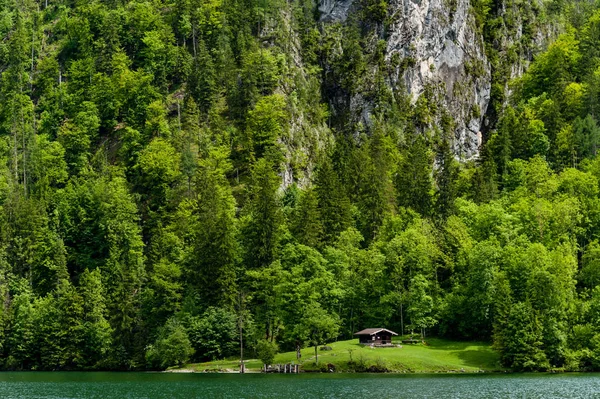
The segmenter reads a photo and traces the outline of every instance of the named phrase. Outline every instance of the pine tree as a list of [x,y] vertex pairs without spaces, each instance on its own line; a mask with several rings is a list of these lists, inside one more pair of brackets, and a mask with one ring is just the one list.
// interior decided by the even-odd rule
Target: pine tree
[[319,210],[323,224],[324,234],[323,240],[324,244],[332,244],[340,233],[352,225],[351,204],[342,186],[330,160],[327,156],[323,158],[316,172],[315,185],[315,189],[318,199]]
[[357,205],[360,213],[358,225],[367,245],[373,240],[386,215],[392,213],[394,209],[394,189],[391,177],[395,168],[394,161],[396,149],[390,139],[383,134],[382,128],[378,126],[368,142],[357,153],[356,164],[361,173],[357,173],[355,177],[358,186]]
[[34,323],[35,311],[33,304],[33,295],[25,280],[19,281],[20,290],[13,298],[13,302],[11,306],[10,323],[8,330],[7,348],[9,355],[5,364],[10,368],[21,369],[28,369],[36,364],[34,362],[36,352],[34,334],[36,327]]
[[478,166],[473,176],[473,192],[472,194],[477,202],[487,202],[495,198],[496,198],[498,189],[497,182],[497,168],[491,153],[489,146],[484,146],[478,162]]
[[302,244],[315,248],[319,248],[321,244],[323,236],[323,226],[319,209],[319,204],[317,195],[314,189],[310,188],[301,192],[299,202],[292,214],[292,219],[290,229],[298,241]]
[[112,330],[106,318],[107,309],[105,303],[105,294],[100,269],[96,269],[92,271],[86,269],[79,278],[79,294],[83,302],[82,331],[82,342],[80,366],[86,368],[102,367],[104,360],[108,358],[112,343]]
[[268,266],[275,258],[279,248],[283,224],[283,216],[278,191],[280,181],[271,164],[263,158],[257,161],[253,168],[248,202],[245,207],[245,225],[242,233],[245,241],[245,256],[247,266],[252,269]]
[[436,172],[436,179],[437,189],[435,195],[435,200],[436,216],[440,217],[444,220],[454,212],[454,201],[457,195],[456,182],[458,175],[458,166],[451,151],[450,144],[447,140],[443,139],[438,146],[438,150],[436,155],[438,168]]
[[84,327],[83,322],[84,312],[84,306],[83,299],[68,279],[64,278],[59,283],[55,295],[55,304],[58,317],[58,321],[59,330],[47,336],[46,339],[58,341],[59,349],[58,364],[47,364],[51,366],[70,369],[78,368],[84,361],[82,350],[84,339]]
[[412,143],[402,154],[402,158],[399,164],[398,171],[395,181],[398,205],[413,209],[424,216],[430,216],[432,209],[432,162],[432,158],[424,137],[420,135],[413,139]]
[[204,41],[200,39],[197,48],[198,53],[194,60],[189,80],[189,89],[192,96],[195,100],[203,113],[207,113],[214,101],[214,97],[216,93],[216,72],[215,72],[212,58],[206,47]]
[[236,271],[239,249],[237,241],[237,229],[235,215],[236,205],[228,183],[219,170],[214,170],[208,165],[203,165],[196,176],[195,183],[197,198],[193,207],[194,227],[191,245],[192,249],[187,267],[190,278],[198,292],[202,302],[203,306],[217,306],[232,307],[235,301],[236,285]]

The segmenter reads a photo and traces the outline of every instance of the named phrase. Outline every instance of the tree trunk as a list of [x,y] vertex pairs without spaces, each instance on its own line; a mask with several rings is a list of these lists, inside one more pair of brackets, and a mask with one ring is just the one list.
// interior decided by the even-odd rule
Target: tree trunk
[[315,359],[316,359],[315,363],[318,364],[318,355],[317,346],[319,345],[315,345]]
[[192,24],[192,33],[193,45],[194,61],[197,57],[196,38],[196,33],[195,24],[196,23]]
[[243,323],[240,319],[240,330],[239,328],[240,334],[240,373],[244,373],[244,362],[243,343]]
[[23,180],[23,187],[25,199],[27,196],[27,189],[26,158],[26,141],[25,132],[26,130],[24,117],[22,107],[21,109],[21,113],[22,135],[22,160],[23,174],[22,172]]
[[401,326],[401,335],[404,336],[404,331],[403,314],[403,303],[400,303],[400,308]]

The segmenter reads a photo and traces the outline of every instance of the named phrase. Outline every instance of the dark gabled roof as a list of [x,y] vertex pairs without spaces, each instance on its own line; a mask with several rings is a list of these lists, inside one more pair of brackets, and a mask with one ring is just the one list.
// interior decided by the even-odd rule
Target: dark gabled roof
[[392,334],[393,335],[398,335],[398,334],[390,330],[383,328],[368,328],[366,329],[365,329],[355,333],[354,335],[373,335],[382,331],[386,331]]

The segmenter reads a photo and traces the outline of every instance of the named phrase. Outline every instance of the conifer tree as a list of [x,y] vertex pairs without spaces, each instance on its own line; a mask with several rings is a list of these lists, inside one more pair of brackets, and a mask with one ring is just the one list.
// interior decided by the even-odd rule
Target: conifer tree
[[279,196],[279,178],[275,172],[271,163],[264,158],[260,158],[253,167],[248,200],[245,206],[246,219],[243,233],[245,248],[245,258],[247,266],[252,269],[268,266],[275,258],[278,252],[282,233],[283,221],[283,216]]
[[402,158],[399,164],[398,171],[395,181],[398,205],[413,209],[424,216],[429,216],[432,210],[432,164],[433,162],[430,151],[423,136],[416,136],[411,144],[402,154]]
[[200,39],[197,46],[197,56],[195,57],[189,79],[190,93],[203,113],[207,113],[215,99],[216,89],[216,73],[214,67],[212,58],[203,40]]
[[20,280],[18,283],[18,289],[13,298],[13,302],[11,306],[10,323],[8,327],[8,337],[6,345],[8,350],[8,357],[6,361],[7,367],[18,369],[27,369],[35,365],[34,360],[36,351],[34,338],[35,326],[35,311],[33,303],[33,295],[30,288],[25,280]]
[[458,175],[459,168],[450,149],[450,144],[447,140],[443,139],[438,146],[436,157],[438,168],[436,172],[436,181],[437,189],[435,195],[435,203],[436,215],[444,219],[453,213],[454,203],[457,195],[456,182]]
[[360,215],[358,224],[367,245],[373,240],[385,217],[394,210],[394,189],[391,177],[395,168],[394,164],[396,149],[389,137],[385,136],[382,127],[377,127],[369,141],[357,153],[356,165],[360,168],[362,173],[357,173],[357,183],[358,187],[357,204]]
[[332,244],[340,233],[352,225],[351,204],[344,190],[329,158],[326,155],[321,162],[316,172],[315,185],[315,189],[318,199],[318,204],[324,231],[324,244]]
[[323,236],[323,225],[321,219],[317,194],[312,187],[301,192],[298,204],[293,213],[290,228],[291,231],[300,243],[314,248],[319,248],[321,244]]
[[79,290],[83,305],[82,326],[82,343],[80,365],[87,368],[102,367],[109,355],[112,343],[112,330],[106,318],[105,292],[102,281],[100,268],[92,271],[86,269],[80,277]]
[[198,291],[199,295],[204,306],[219,306],[232,307],[235,301],[236,285],[236,272],[239,250],[237,239],[237,229],[235,217],[235,200],[232,195],[229,185],[219,169],[215,170],[210,165],[204,164],[198,172],[195,181],[197,196],[193,209],[193,215],[195,224],[191,242],[192,250],[188,262],[187,269],[190,277]]
[[497,183],[497,167],[492,156],[491,149],[485,145],[478,161],[479,165],[473,177],[473,193],[474,199],[478,202],[486,202],[496,198],[498,188]]

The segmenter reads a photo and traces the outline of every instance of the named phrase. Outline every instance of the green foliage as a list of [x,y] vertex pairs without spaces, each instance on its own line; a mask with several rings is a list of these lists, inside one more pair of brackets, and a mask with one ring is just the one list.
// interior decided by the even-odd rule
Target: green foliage
[[296,326],[295,333],[301,341],[305,342],[310,346],[314,346],[315,350],[316,363],[318,363],[318,357],[317,346],[324,344],[333,339],[338,335],[339,327],[339,320],[337,315],[328,313],[317,304],[313,302],[308,305],[304,310],[300,323]]
[[284,96],[277,94],[260,98],[253,109],[248,112],[247,121],[247,133],[250,149],[256,158],[260,158],[264,156],[275,157],[274,160],[279,161],[279,157],[276,157],[276,142],[281,139],[287,129],[287,121],[289,118],[285,111],[285,105]]
[[501,360],[503,364],[514,369],[524,371],[546,369],[549,367],[548,361],[542,349],[541,334],[541,327],[527,303],[520,302],[513,305],[506,321],[506,330],[502,332],[503,336],[501,351]]
[[258,358],[266,365],[270,365],[273,364],[276,355],[278,351],[278,346],[274,343],[266,340],[262,340],[257,343],[256,350]]
[[292,215],[292,221],[290,229],[300,244],[315,248],[320,248],[323,237],[323,224],[319,207],[319,201],[316,193],[314,189],[309,189],[302,192]]
[[138,162],[135,168],[139,171],[139,186],[145,188],[149,191],[149,195],[155,198],[159,201],[164,201],[169,189],[176,181],[180,175],[179,165],[180,159],[174,148],[165,140],[161,138],[155,138],[148,146],[141,151],[138,158]]
[[199,188],[197,200],[191,203],[185,201],[180,205],[183,217],[188,218],[191,250],[188,254],[186,273],[190,282],[194,282],[194,288],[198,290],[203,302],[225,306],[233,305],[236,289],[236,268],[239,257],[240,248],[236,239],[237,233],[237,223],[235,217],[235,201],[232,196],[229,186],[219,170],[214,170],[212,165],[205,165],[198,173],[196,177],[196,183]]
[[112,345],[112,329],[106,318],[105,293],[103,287],[100,269],[96,269],[90,273],[87,269],[81,274],[79,290],[83,303],[83,338],[84,346],[81,360],[83,365],[91,368],[102,367],[109,355]]
[[424,335],[423,331],[427,328],[431,327],[437,322],[431,315],[433,308],[433,298],[427,293],[428,283],[424,276],[420,274],[418,274],[411,279],[409,289],[410,294],[408,298],[409,306],[407,310],[407,313],[411,321],[411,325],[412,329],[419,328],[422,332],[421,334],[424,339]]
[[218,359],[231,356],[236,353],[239,348],[237,324],[237,319],[235,314],[225,309],[221,308],[210,307],[200,316],[196,316],[190,320],[188,328],[191,343],[194,350],[196,359]]
[[246,206],[247,216],[243,230],[247,263],[249,267],[256,268],[269,265],[275,258],[279,248],[283,218],[278,191],[279,179],[273,168],[272,163],[262,157],[253,167],[251,184],[249,190],[249,198]]
[[170,320],[161,330],[157,339],[146,351],[146,361],[154,368],[164,369],[171,366],[182,365],[189,360],[194,352],[185,328],[182,324],[175,320]]
[[315,180],[316,186],[315,190],[318,198],[318,204],[324,231],[324,243],[332,243],[339,234],[351,225],[351,204],[344,190],[337,174],[329,158],[325,158],[317,170]]
[[424,215],[429,215],[431,211],[433,191],[432,183],[431,179],[433,159],[423,136],[417,136],[412,144],[404,153],[399,166],[395,184],[398,195],[398,203],[402,206],[408,207]]

